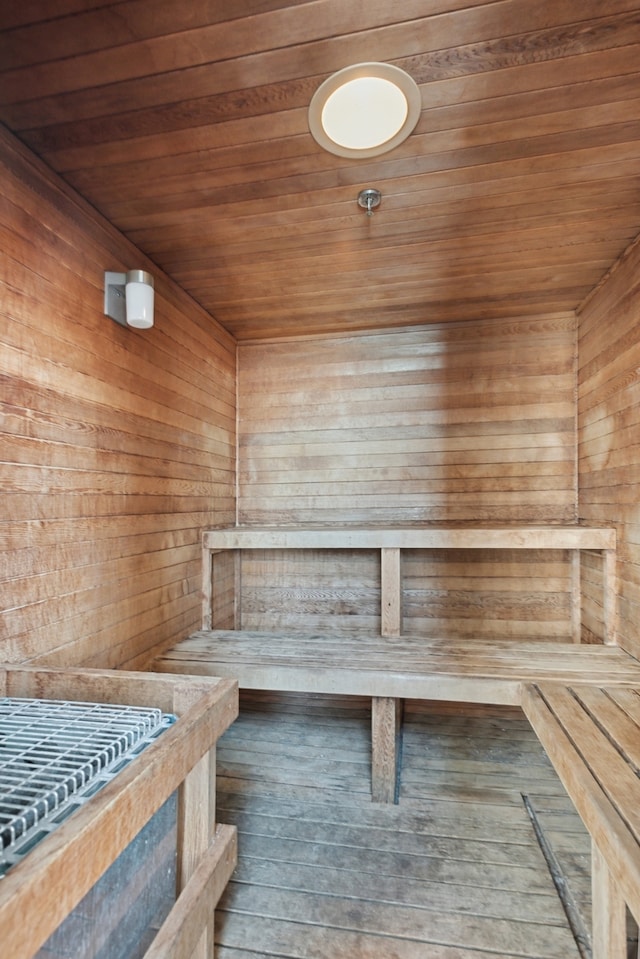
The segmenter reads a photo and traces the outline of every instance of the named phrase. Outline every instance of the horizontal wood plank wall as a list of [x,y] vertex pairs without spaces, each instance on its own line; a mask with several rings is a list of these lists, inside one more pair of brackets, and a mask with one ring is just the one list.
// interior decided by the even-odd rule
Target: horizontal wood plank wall
[[237,602],[241,588],[241,582],[239,574],[239,556],[233,551],[225,551],[215,555],[213,559],[213,574],[214,586],[212,592],[212,629],[228,629],[239,628],[240,624],[237,620]]
[[248,629],[338,633],[342,635],[379,634],[381,626],[380,607],[380,551],[356,550],[290,550],[261,550],[242,552],[241,621],[243,628]]
[[[575,316],[565,314],[549,317],[491,320],[370,335],[325,337],[239,345],[239,523],[249,525],[390,525],[437,523],[572,523],[576,516],[575,453]],[[460,636],[504,635],[556,639],[570,637],[568,557],[564,554],[490,555],[469,552],[453,555],[413,553],[404,556],[403,612],[407,631]],[[327,625],[349,632],[379,625],[379,569],[370,556],[342,551],[338,554],[245,556],[242,572],[242,623],[245,628],[322,628]]]
[[403,557],[403,633],[433,637],[445,635],[468,639],[518,638],[533,641],[571,641],[570,602],[570,564],[568,551],[547,551],[495,550],[425,551],[406,551]]
[[[150,654],[186,636],[200,621],[200,535],[203,527],[233,523],[235,516],[235,346],[231,338],[131,245],[8,135],[0,134],[2,193],[0,224],[4,257],[0,285],[0,334],[2,514],[0,520],[0,660],[115,667],[143,665]],[[146,333],[127,330],[102,315],[103,272],[143,267],[156,276],[156,325]]]
[[[579,388],[578,411],[579,467],[579,512],[586,522],[616,526],[618,535],[619,642],[633,654],[640,657],[640,437],[640,289],[637,282],[640,271],[640,245],[635,242],[579,313]],[[596,557],[583,558],[583,579],[585,586],[583,617],[587,628],[600,637],[602,609],[597,591],[597,568],[585,574],[585,565],[597,563]]]

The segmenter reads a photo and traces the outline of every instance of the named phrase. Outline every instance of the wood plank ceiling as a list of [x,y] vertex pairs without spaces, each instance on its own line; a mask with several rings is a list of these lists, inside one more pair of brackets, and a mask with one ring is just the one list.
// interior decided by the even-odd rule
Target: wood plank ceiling
[[[564,311],[576,308],[640,231],[640,4],[635,0],[321,0],[5,0],[0,7],[0,119],[140,247],[239,339],[394,327],[484,317]],[[394,151],[370,160],[341,159],[322,150],[308,133],[307,106],[315,90],[328,75],[346,65],[367,60],[390,62],[407,70],[420,86],[423,108],[415,133]],[[384,194],[380,209],[369,219],[357,205],[357,193],[374,186]]]

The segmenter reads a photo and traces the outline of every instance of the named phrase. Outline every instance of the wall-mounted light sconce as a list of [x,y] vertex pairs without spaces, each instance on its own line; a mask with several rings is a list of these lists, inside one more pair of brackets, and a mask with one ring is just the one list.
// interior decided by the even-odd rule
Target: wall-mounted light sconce
[[104,313],[122,325],[140,329],[150,329],[154,322],[154,280],[151,274],[143,270],[132,270],[124,273],[105,271],[104,288]]

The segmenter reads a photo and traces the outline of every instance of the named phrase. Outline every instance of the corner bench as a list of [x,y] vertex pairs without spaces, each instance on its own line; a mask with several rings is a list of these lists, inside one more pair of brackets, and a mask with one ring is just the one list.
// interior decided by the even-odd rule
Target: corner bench
[[[522,684],[556,679],[561,682],[606,683],[640,682],[640,664],[616,645],[616,536],[615,529],[577,526],[480,526],[343,528],[264,528],[234,527],[204,531],[202,539],[202,566],[203,628],[161,656],[150,667],[159,671],[237,677],[241,688],[367,696],[372,698],[372,795],[376,801],[393,802],[396,777],[396,743],[403,699],[408,698],[519,705]],[[403,636],[401,552],[415,549],[528,550],[569,550],[571,554],[571,643],[455,641]],[[241,585],[240,559],[242,550],[378,550],[380,555],[380,635],[342,636],[258,632],[242,629],[238,598]],[[598,551],[602,556],[602,603],[605,646],[580,646],[580,551]],[[216,604],[215,557],[222,552],[235,556],[235,630],[212,629]]]
[[[396,782],[396,739],[404,698],[521,706],[593,838],[593,959],[626,959],[626,905],[638,921],[640,906],[640,662],[616,644],[616,614],[615,529],[576,527],[539,527],[303,530],[234,528],[203,533],[203,628],[159,657],[151,667],[159,671],[238,678],[240,688],[366,696],[372,699],[372,799],[393,802]],[[402,635],[401,550],[402,549],[552,549],[571,550],[571,642],[461,641]],[[241,549],[380,549],[380,635],[345,636],[268,633],[241,629],[238,615],[234,630],[212,629],[215,594],[214,556],[231,550],[238,560]],[[602,553],[603,645],[581,645],[580,550]]]
[[610,687],[605,680],[600,686],[586,687],[551,684],[530,685],[523,690],[522,708],[556,770],[591,837],[592,845],[592,959],[627,959],[626,905],[638,923],[640,916],[640,709],[640,688]]
[[409,637],[333,637],[325,635],[290,635],[245,631],[200,630],[156,659],[151,667],[154,671],[237,678],[240,689],[263,689],[276,691],[358,695],[372,698],[372,796],[375,801],[392,802],[395,794],[397,755],[396,744],[402,699],[418,699],[520,706],[523,685],[553,681],[562,684],[640,684],[640,663],[620,648],[610,646],[511,642],[505,641],[467,643]]

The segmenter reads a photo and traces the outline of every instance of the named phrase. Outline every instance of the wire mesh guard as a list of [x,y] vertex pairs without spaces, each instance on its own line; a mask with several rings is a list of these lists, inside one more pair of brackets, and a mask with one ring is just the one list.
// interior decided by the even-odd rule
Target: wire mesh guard
[[115,705],[0,697],[0,878],[42,839],[112,778],[174,721],[175,717],[157,709]]

